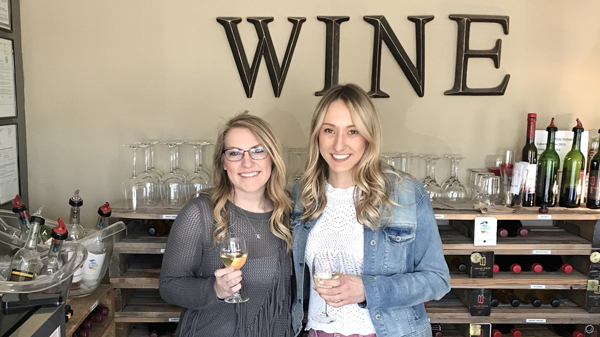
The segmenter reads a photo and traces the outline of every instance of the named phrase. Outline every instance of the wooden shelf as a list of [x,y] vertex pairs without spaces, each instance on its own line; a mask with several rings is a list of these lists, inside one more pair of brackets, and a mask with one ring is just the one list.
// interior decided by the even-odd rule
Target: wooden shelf
[[71,336],[77,329],[94,308],[101,304],[109,308],[109,316],[105,318],[105,321],[99,324],[95,324],[91,330],[91,336],[103,336],[110,335],[111,331],[114,336],[114,327],[113,316],[115,312],[114,299],[114,290],[112,286],[107,284],[100,284],[96,290],[91,294],[85,297],[74,299],[69,299],[66,304],[70,305],[73,311],[73,315],[70,320],[66,323],[66,336]]
[[178,321],[182,308],[177,306],[171,305],[163,301],[157,291],[147,290],[137,290],[133,296],[126,305],[123,310],[115,313],[115,322],[120,323],[164,322],[174,322]]
[[500,220],[507,220],[511,219],[522,220],[595,220],[600,219],[600,210],[594,210],[583,207],[573,209],[569,209],[561,207],[557,207],[549,208],[549,212],[546,214],[540,214],[538,211],[539,207],[522,207],[524,208],[517,209],[515,213],[488,213],[484,214],[477,211],[463,210],[447,210],[433,209],[437,219],[452,220],[473,220],[477,217],[494,217]]
[[159,283],[160,269],[135,269],[126,271],[121,277],[111,277],[110,280],[111,284],[116,288],[143,289],[158,289]]
[[493,289],[531,289],[532,285],[540,286],[544,285],[546,289],[566,290],[575,289],[586,289],[588,277],[574,270],[571,274],[566,274],[562,272],[544,272],[540,273],[528,272],[523,272],[519,274],[515,274],[510,272],[501,272],[494,274],[494,278],[470,278],[467,274],[461,273],[451,273],[451,279],[450,283],[452,288],[463,289],[474,289],[478,288]]
[[174,219],[179,212],[181,207],[174,208],[160,207],[154,207],[143,209],[138,210],[134,212],[126,209],[122,200],[114,203],[111,203],[112,211],[111,217],[115,218],[130,219]]
[[545,306],[538,308],[534,308],[530,306],[522,306],[515,308],[508,306],[501,306],[491,309],[491,316],[471,316],[468,307],[455,297],[451,299],[444,299],[434,302],[430,302],[426,310],[432,323],[468,324],[473,323],[514,324],[533,324],[526,321],[531,319],[540,320],[547,320],[542,324],[587,324],[600,321],[600,314],[596,313],[589,313],[571,302],[564,300],[561,307],[555,308],[549,306]]
[[166,247],[168,236],[155,237],[144,233],[142,234],[130,234],[114,244],[113,249],[114,249],[113,254],[117,254],[121,253],[126,254],[163,254]]
[[466,255],[470,254],[474,251],[493,251],[498,255],[529,255],[542,251],[548,255],[547,251],[554,255],[589,255],[592,249],[591,242],[579,236],[567,232],[563,229],[558,227],[530,227],[530,234],[526,237],[516,237],[498,238],[496,246],[473,246],[473,239],[459,232],[451,226],[439,226],[443,249],[445,255]]

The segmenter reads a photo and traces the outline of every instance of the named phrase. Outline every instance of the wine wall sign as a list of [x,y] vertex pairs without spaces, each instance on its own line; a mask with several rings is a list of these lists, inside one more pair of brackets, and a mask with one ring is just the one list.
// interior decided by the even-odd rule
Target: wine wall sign
[[[237,25],[243,21],[241,17],[218,17],[217,21],[223,26],[247,97],[252,97],[260,65],[263,57],[267,68],[275,97],[280,97],[300,33],[306,17],[288,17],[288,21],[292,23],[292,28],[283,60],[279,62],[269,30],[268,24],[273,21],[274,17],[248,17],[247,21],[255,26],[258,42],[251,66],[248,61]],[[374,36],[370,96],[376,98],[390,98],[388,94],[381,89],[381,54],[384,43],[391,53],[418,96],[423,97],[425,93],[425,25],[434,19],[434,16],[409,16],[408,19],[415,24],[416,38],[416,55],[414,64],[384,16],[364,16],[364,20],[374,27]],[[491,58],[496,68],[500,67],[502,39],[497,39],[494,48],[487,50],[470,49],[469,45],[471,22],[500,24],[506,36],[509,32],[509,16],[473,15],[460,15],[456,14],[448,17],[457,23],[457,42],[454,84],[452,88],[446,91],[444,95],[504,95],[510,78],[508,73],[498,86],[490,88],[471,88],[466,85],[468,62],[470,58]],[[324,85],[322,90],[315,92],[315,96],[321,96],[330,88],[338,83],[339,65],[339,51],[341,28],[343,22],[349,21],[349,16],[317,16],[318,20],[326,24],[326,46]]]

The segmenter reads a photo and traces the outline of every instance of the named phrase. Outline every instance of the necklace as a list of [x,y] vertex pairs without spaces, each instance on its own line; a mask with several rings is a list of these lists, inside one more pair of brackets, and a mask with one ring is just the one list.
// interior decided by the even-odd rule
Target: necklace
[[[261,235],[258,233],[250,220],[247,215],[246,215],[244,210],[238,207],[234,204],[236,217],[241,220],[240,223],[241,224],[242,222],[247,222],[250,226],[251,227],[255,237],[259,240],[261,239]],[[243,218],[237,214],[240,213],[244,216],[244,218]],[[245,217],[245,221],[244,220]]]

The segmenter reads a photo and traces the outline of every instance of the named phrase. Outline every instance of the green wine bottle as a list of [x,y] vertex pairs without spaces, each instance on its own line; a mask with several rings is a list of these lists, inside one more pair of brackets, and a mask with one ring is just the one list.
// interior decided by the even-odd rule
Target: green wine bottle
[[557,180],[558,170],[560,166],[560,158],[555,149],[555,134],[558,129],[554,123],[554,118],[552,118],[550,125],[546,128],[548,135],[546,148],[542,153],[538,161],[537,172],[535,205],[538,206],[545,204],[549,207],[556,206],[556,197],[558,190]]
[[584,129],[579,119],[577,119],[577,124],[573,129],[573,139],[571,151],[567,153],[564,160],[560,192],[560,198],[559,203],[561,207],[574,208],[579,207],[584,177],[585,159],[582,152],[580,150],[581,137]]

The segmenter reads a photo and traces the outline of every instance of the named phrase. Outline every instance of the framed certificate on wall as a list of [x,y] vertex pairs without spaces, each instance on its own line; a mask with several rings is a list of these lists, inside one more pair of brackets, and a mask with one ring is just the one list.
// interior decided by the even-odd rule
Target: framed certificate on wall
[[17,129],[17,124],[9,124],[7,125],[0,125],[0,204],[11,202],[14,198],[16,194],[20,194],[20,182],[18,156]]
[[16,98],[15,67],[14,62],[14,54],[13,41],[9,39],[0,38],[0,118],[9,117],[16,117],[17,113]]
[[11,19],[12,15],[11,0],[0,0],[0,29],[3,29],[8,31],[12,31],[12,21]]

